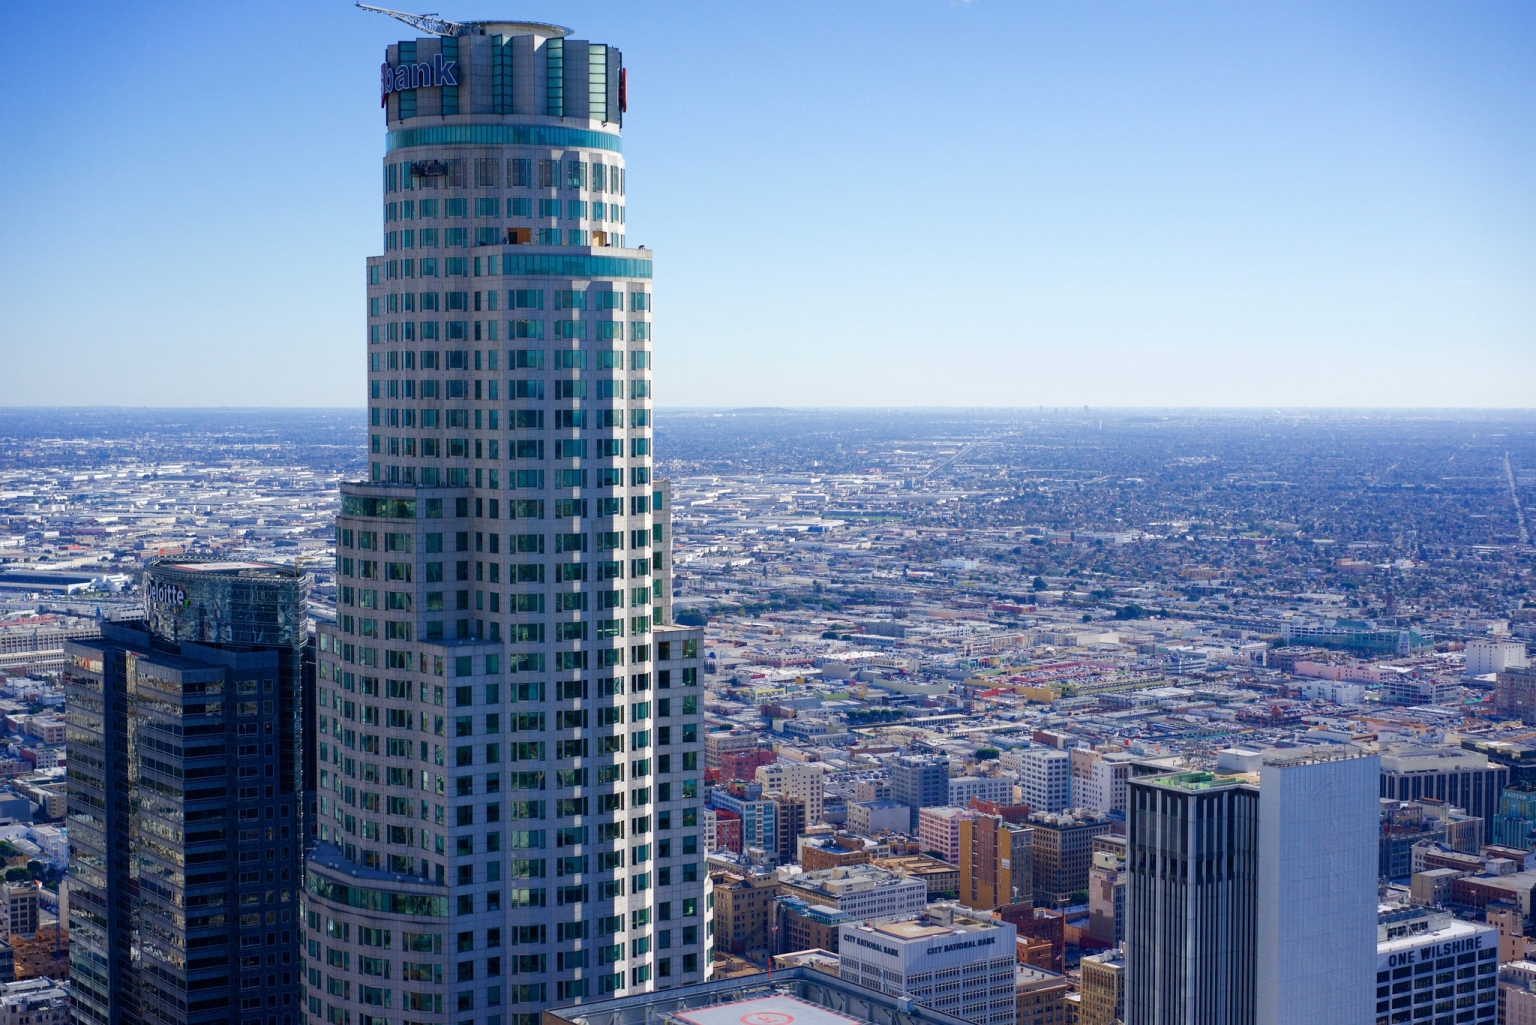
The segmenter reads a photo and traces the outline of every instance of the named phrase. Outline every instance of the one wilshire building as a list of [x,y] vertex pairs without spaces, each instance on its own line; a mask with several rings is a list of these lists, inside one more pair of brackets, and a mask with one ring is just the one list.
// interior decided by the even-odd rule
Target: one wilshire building
[[542,24],[456,24],[416,19],[435,35],[388,46],[384,66],[383,255],[367,260],[368,481],[344,485],[337,529],[337,617],[317,632],[317,834],[305,868],[305,1012],[313,1025],[535,1025],[544,1006],[683,985],[707,977],[711,943],[701,844],[701,631],[671,627],[669,493],[651,477],[651,253],[624,247],[626,178],[619,133],[625,97],[619,51]]
[[298,940],[301,875],[302,670],[305,635],[305,580],[292,569],[267,564],[184,560],[153,563],[145,572],[146,621],[103,625],[100,640],[67,642],[66,688],[72,1020],[81,1024],[238,1022],[244,1025],[294,1025],[300,1013]]

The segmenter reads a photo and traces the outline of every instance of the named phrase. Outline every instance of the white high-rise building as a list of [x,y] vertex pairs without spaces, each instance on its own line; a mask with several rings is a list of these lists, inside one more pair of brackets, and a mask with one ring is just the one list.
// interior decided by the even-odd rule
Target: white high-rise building
[[1127,752],[1097,752],[1083,747],[1069,752],[1071,764],[1070,806],[1074,808],[1086,808],[1108,813],[1125,810],[1127,785],[1134,756]]
[[388,46],[380,76],[386,135],[382,179],[383,255],[367,260],[366,354],[369,450],[367,480],[344,485],[337,529],[337,622],[318,633],[316,690],[330,727],[317,740],[316,837],[305,868],[305,1011],[309,1021],[537,1024],[543,1007],[703,981],[711,963],[702,840],[700,631],[671,627],[669,489],[652,478],[651,251],[625,246],[627,179],[620,134],[626,96],[620,51],[541,23],[411,21],[431,35]]
[[1260,769],[1257,922],[1256,1022],[1260,1025],[1366,1025],[1374,1020],[1375,936],[1379,847],[1379,759],[1344,744],[1278,751],[1263,757]]
[[1022,766],[1021,785],[1024,803],[1033,810],[1054,813],[1062,811],[1070,806],[1070,755],[1068,751],[1044,747],[1031,747],[1023,752],[1020,760]]

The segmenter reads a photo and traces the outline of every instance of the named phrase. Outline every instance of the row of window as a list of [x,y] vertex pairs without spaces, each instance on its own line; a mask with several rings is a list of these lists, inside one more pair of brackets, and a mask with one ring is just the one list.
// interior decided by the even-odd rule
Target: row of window
[[[630,548],[638,549],[661,543],[663,539],[663,524],[629,530],[627,539],[623,530],[553,534],[553,550],[557,553],[564,551],[588,551],[588,537],[593,539],[593,550],[624,550],[627,541]],[[415,547],[415,534],[408,532],[382,532],[375,530],[338,528],[336,534],[338,549],[411,553]],[[428,532],[422,535],[422,552],[435,553],[446,551],[469,552],[472,535],[475,551],[496,554],[500,550],[502,535],[495,533],[461,531],[446,535],[441,532]],[[505,535],[506,551],[544,554],[548,535],[541,533],[521,533]],[[409,594],[385,591],[388,609],[410,611]],[[359,597],[361,607],[380,607],[377,591],[368,591]],[[614,511],[607,515],[622,515],[622,504],[617,500],[606,500]],[[570,508],[584,508],[584,502]]]
[[[366,725],[387,725],[415,731],[418,713],[409,708],[383,707],[353,700],[354,691],[322,687],[318,688],[317,711],[329,721],[332,712],[336,722],[359,721]],[[651,718],[653,707],[658,718],[699,713],[698,695],[685,695],[677,701],[670,697],[632,702],[628,710],[629,721],[635,724]],[[624,725],[627,710],[620,704],[589,709],[569,709],[556,714],[556,727],[585,728],[591,725],[587,711],[596,711],[593,720],[597,727]],[[481,720],[483,734],[498,736],[504,731],[500,712],[486,712],[481,715],[455,715],[453,722],[453,737],[474,736],[476,718]],[[550,753],[543,740],[510,745],[508,761],[545,761]],[[543,713],[518,713],[507,717],[506,733],[542,731]],[[578,740],[556,744],[555,758],[587,757],[587,745]],[[415,758],[409,739],[396,738],[389,743],[390,756]],[[605,779],[600,773],[598,783],[623,781],[622,765]],[[587,681],[558,681],[557,691],[578,686],[585,688]],[[648,762],[636,764],[635,777],[649,775]],[[434,716],[434,734],[442,736],[442,716]],[[621,697],[624,677],[610,679]],[[422,732],[426,732],[427,713],[421,712]],[[684,768],[690,767],[694,755],[684,758]],[[391,681],[392,685],[408,684],[412,681]],[[411,700],[409,694],[393,700]],[[582,700],[572,696],[555,700]],[[330,732],[322,725],[321,736]],[[403,691],[407,688],[397,686],[391,689]]]
[[[505,803],[494,803],[484,806],[485,823],[531,822],[632,811],[675,800],[698,801],[698,780],[685,780],[675,789],[670,781],[624,791],[553,798],[515,798]],[[442,804],[435,804],[437,829],[388,823],[391,833],[377,836],[365,834],[365,838],[433,850],[440,855],[476,853],[471,849],[448,850],[448,840],[461,838],[446,836]],[[411,767],[388,766],[383,778],[376,763],[362,762],[363,782],[395,787],[409,791],[445,794],[445,776],[425,770],[418,772],[423,784],[417,788],[418,771]],[[548,791],[546,770],[510,771],[505,778],[513,791]],[[626,838],[623,821],[596,824],[595,842],[602,845]],[[386,792],[382,795],[392,808],[405,805],[405,811],[391,813],[417,820],[410,807],[418,798],[412,796],[400,797]],[[499,754],[485,762],[475,760],[473,747],[461,747],[457,749],[458,768],[500,762]],[[341,746],[321,740],[321,765],[341,765]],[[342,801],[322,794],[319,799],[322,815],[346,815]],[[639,839],[652,828],[649,815],[629,820],[631,839]],[[457,829],[473,824],[473,805],[455,807]],[[513,849],[523,849],[530,836],[543,830],[512,830]],[[343,775],[333,772],[330,789],[353,792],[353,807],[359,791],[343,784]],[[696,825],[698,808],[681,809],[684,828]],[[557,770],[561,778],[589,778],[584,768]],[[585,838],[587,826],[560,827],[556,833],[562,838],[578,832]],[[669,808],[658,813],[660,830],[671,829],[672,812]],[[502,833],[482,835],[487,842],[494,835],[495,847],[486,846],[486,854],[501,850]],[[374,802],[374,813],[380,812],[379,793],[362,791],[361,796]],[[421,799],[421,821],[426,821],[427,800]],[[503,775],[498,772],[485,777],[500,784]],[[584,784],[562,784],[554,789],[573,789]],[[585,845],[587,839],[570,841],[573,846]],[[460,782],[472,777],[458,776]],[[348,833],[356,833],[355,823]],[[345,778],[356,778],[356,771]],[[536,776],[537,786],[529,783]],[[367,778],[371,768],[374,779]]]
[[[594,777],[598,786],[623,782],[622,764],[579,767],[553,770],[554,782],[550,782],[550,769],[529,769],[510,772],[506,777],[508,791],[540,791],[591,787]],[[500,765],[503,761],[527,765],[531,759],[516,756],[519,750],[544,743],[495,743],[483,745],[484,760],[475,759],[475,745],[460,745],[454,751],[456,767]],[[598,814],[624,809],[625,793],[619,791],[609,794],[598,794],[597,809]],[[410,738],[391,737],[391,756],[417,760]],[[416,819],[412,799],[389,796],[390,813]],[[324,717],[318,735],[342,741],[345,730],[340,721]],[[631,808],[637,808],[651,802],[652,790],[647,786],[628,791]],[[631,763],[631,779],[637,782],[648,778],[650,759],[643,758]],[[348,804],[356,806],[357,793],[352,786],[344,786],[340,773],[334,776],[335,793],[346,796]],[[698,780],[681,780],[681,799],[693,800],[698,798]],[[364,808],[379,814],[383,809],[378,794],[363,791]],[[659,801],[672,801],[672,782],[658,783]],[[500,821],[500,804],[486,805],[488,823]],[[431,745],[436,765],[445,765],[443,745]],[[458,808],[460,826],[471,824],[469,805]],[[430,763],[427,748],[423,742],[420,761]],[[397,743],[404,746],[403,756],[392,750]],[[426,802],[422,801],[422,820],[426,818]],[[322,796],[322,809],[331,801]],[[486,779],[499,779],[499,774],[493,774]],[[334,803],[340,808],[340,798]]]
[[[471,487],[496,490],[502,489],[503,474],[498,468],[485,471],[475,466],[472,473],[467,467],[403,466],[373,462],[369,465],[373,482],[428,487]],[[623,467],[601,467],[589,473],[588,468],[552,470],[547,476],[544,470],[507,470],[504,476],[506,490],[543,491],[547,487],[556,490],[594,488],[603,489],[625,487]],[[651,473],[649,467],[631,467],[629,475],[629,487],[642,487],[651,484]]]
[[[625,958],[623,942],[556,953],[557,970],[563,971],[613,963]],[[542,974],[548,971],[548,953],[515,954],[504,961],[498,956],[485,959],[485,976],[494,978],[506,974]],[[544,859],[530,859],[509,864],[509,879],[558,877],[584,874],[580,870],[567,866],[568,870],[547,870]],[[443,966],[438,962],[399,961],[399,981],[442,983]],[[395,978],[391,958],[358,953],[357,972],[361,976],[387,980]],[[329,968],[352,972],[352,953],[326,944],[324,962]],[[629,956],[638,957],[651,952],[652,936],[644,935],[630,941]],[[477,962],[467,959],[456,964],[457,982],[474,981]],[[678,867],[682,882],[697,882],[702,868],[695,862]],[[474,865],[457,866],[460,885],[474,885]],[[681,931],[684,946],[698,943],[698,926],[688,926]],[[343,989],[343,981],[327,976],[326,987],[350,998],[350,989]],[[322,975],[319,968],[307,967],[309,986],[320,988]],[[656,938],[661,949],[672,947],[671,930],[660,930]],[[510,939],[507,946],[545,945],[547,940]],[[502,948],[501,928],[493,928],[494,940],[487,940],[487,949]],[[474,950],[472,933],[461,933],[470,945],[460,947],[459,954]],[[591,856],[574,856],[568,859],[553,859],[558,866],[562,861],[579,862]],[[513,935],[543,927],[535,926],[513,927]],[[657,885],[671,885],[671,865],[665,871],[667,882]],[[611,936],[623,931],[622,926],[598,936]],[[414,953],[443,953],[440,943],[434,950]],[[495,879],[486,881],[502,881],[498,865]],[[559,923],[590,926],[591,919],[581,923]],[[322,961],[317,955],[311,955],[316,965]],[[375,1002],[364,995],[361,1003]],[[648,880],[640,889],[650,889]],[[544,906],[540,904],[513,906]]]
[[[337,559],[337,572],[341,577],[411,583],[414,574],[415,563],[372,560],[342,556]],[[559,563],[554,564],[553,583],[617,580],[625,578],[623,559],[598,561]],[[545,563],[529,563],[507,565],[506,583],[545,583]],[[629,578],[637,579],[649,576],[652,568],[660,573],[663,557],[661,551],[630,559]],[[476,580],[500,584],[500,563],[487,563],[476,561],[475,566]],[[423,583],[445,582],[443,562],[422,563]],[[457,580],[468,581],[468,559],[453,565]],[[561,535],[584,541],[586,534]],[[400,628],[409,628],[409,623],[393,624]],[[497,595],[492,592],[493,611],[500,611],[493,605]],[[409,636],[391,639],[409,640]],[[483,575],[488,565],[489,575]]]
[[[651,279],[654,265],[650,259],[589,254],[562,254],[532,253],[528,254],[505,254],[469,257],[446,257],[441,260],[442,277],[468,276],[472,268],[474,276],[549,276],[587,279],[612,277]],[[375,285],[387,280],[417,278],[418,261],[411,259],[390,259],[368,265],[368,284]],[[439,260],[423,258],[420,262],[420,277],[438,277]],[[526,244],[531,240],[518,235],[517,244]],[[525,232],[529,229],[507,229],[508,233]],[[621,242],[623,236],[614,236]]]
[[[375,426],[434,429],[464,429],[500,431],[502,418],[500,409],[453,409],[388,407],[382,416],[371,419]],[[555,409],[553,420],[554,430],[625,430],[624,408],[588,409]],[[543,411],[534,409],[508,409],[507,430],[543,430],[545,426]],[[623,400],[623,381],[598,380],[589,393],[599,399]],[[642,406],[629,409],[629,429],[638,430],[650,427],[650,411]],[[435,439],[423,439],[422,456],[452,455],[461,446],[436,444]],[[623,453],[612,443],[621,439],[598,441],[597,453],[605,457],[618,457]],[[589,397],[588,388],[558,390],[557,399],[585,399]],[[389,399],[415,397],[412,388],[395,389],[387,386],[382,390]],[[526,455],[513,457],[511,447],[508,458],[543,458],[543,447],[525,449]],[[544,397],[544,389],[530,389],[516,396],[519,400]],[[649,453],[649,445],[635,446],[637,456]],[[422,398],[443,398],[435,387]],[[475,458],[486,458],[482,447],[477,445]],[[405,454],[416,455],[413,439]],[[449,399],[466,399],[467,395],[449,394]],[[381,397],[379,389],[371,389],[374,399]],[[493,440],[492,459],[499,458]],[[395,445],[390,445],[390,453],[398,454]],[[374,441],[373,452],[382,451]]]
[[[459,227],[443,229],[440,236],[438,229],[425,229],[384,232],[383,247],[385,252],[403,250],[439,248],[439,237],[443,248],[458,248],[509,245],[624,247],[623,235],[599,229],[563,229],[546,227],[534,229],[507,228],[496,226],[481,226],[473,229],[473,237],[468,228]],[[443,276],[464,276],[463,257],[445,259]],[[436,277],[438,268],[437,258],[419,260],[421,277]],[[406,259],[404,277],[413,277],[412,260]]]
[[[589,320],[569,319],[549,321],[529,318],[504,321],[395,321],[367,326],[367,337],[370,345],[391,344],[399,342],[444,342],[542,340],[546,339],[546,324],[550,339],[578,343],[590,341],[625,342],[625,323],[618,320]],[[651,341],[651,324],[645,321],[630,321],[627,340],[635,344]]]
[[[500,439],[494,438],[486,440],[458,438],[421,438],[407,437],[371,435],[372,453],[408,458],[470,458],[495,461],[502,459]],[[626,456],[623,438],[574,438],[556,440],[547,444],[542,440],[508,440],[506,447],[506,459],[541,461],[546,459],[546,450],[553,460],[580,459],[622,459]],[[649,437],[629,438],[628,459],[647,458],[652,453]],[[448,412],[463,414],[464,410],[452,410]]]
[[[456,679],[479,674],[498,676],[505,670],[516,673],[542,673],[551,671],[542,652],[516,652],[504,660],[499,652],[478,656],[455,656],[450,664],[442,655],[378,648],[363,644],[340,642],[337,654],[343,664],[321,660],[319,678],[336,682],[352,675],[351,664],[367,670],[383,669],[416,672],[419,656],[421,673],[442,676],[448,667]],[[556,672],[598,670],[625,665],[625,648],[554,652],[553,668]],[[544,701],[545,687],[543,681],[523,681],[507,685],[517,701]],[[628,649],[629,665],[640,666],[651,662],[653,644],[631,644]],[[697,666],[678,670],[676,680],[678,687],[697,687]],[[656,674],[657,689],[673,689],[673,669],[659,669]],[[684,742],[693,739],[690,728],[684,728]],[[653,646],[664,651],[670,642],[662,641]],[[632,687],[637,679],[648,674],[635,674],[631,676]]]
[[489,157],[392,162],[384,166],[384,189],[386,193],[427,189],[462,188],[529,188],[577,190],[625,195],[626,173],[620,165],[602,162],[595,153],[590,160],[581,160],[578,155],[568,159],[503,158]]
[[[390,293],[368,298],[368,315],[372,317],[403,312],[453,310],[496,311],[502,307],[502,292],[498,290],[472,292],[467,291]],[[558,310],[610,310],[623,311],[625,307],[625,291],[610,288],[593,287],[585,289],[549,289],[551,308]],[[512,289],[505,292],[505,310],[517,309],[545,310],[546,289]],[[651,310],[651,293],[631,288],[628,294],[629,312],[647,312]]]
[[[518,197],[509,197],[505,202],[506,217],[533,218],[535,209],[539,218],[625,222],[624,205],[597,200]],[[428,220],[442,218],[470,218],[471,202],[469,196],[444,199],[440,205],[437,199],[385,203],[383,207],[383,219],[386,224],[403,220]],[[502,218],[503,203],[500,197],[475,197],[472,208],[474,218]],[[437,229],[421,228],[423,247],[429,247],[424,234]],[[408,242],[403,248],[412,248]]]
[[[643,378],[626,379],[619,377],[548,379],[537,378],[487,379],[371,379],[368,384],[370,400],[429,400],[493,402],[584,400],[625,401],[640,401],[652,398],[651,380]],[[469,427],[470,410],[427,407],[420,409],[422,427]],[[415,411],[370,406],[371,426],[416,426]],[[593,425],[605,429],[623,429],[623,407],[589,410],[594,414]],[[507,429],[542,428],[536,417],[522,415],[542,412],[534,409],[508,409]],[[475,430],[499,430],[500,409],[473,409],[473,421]],[[586,427],[586,416],[575,416],[588,410],[555,410],[555,429]],[[649,408],[631,407],[631,428],[649,426]]]
[[[357,706],[346,696],[380,697],[445,707],[445,686],[407,680],[355,674],[323,658],[320,679],[332,681],[339,688],[331,691],[330,707],[354,719]],[[583,701],[595,694],[598,698],[624,695],[627,687],[624,675],[605,677],[555,681],[553,701]],[[499,706],[503,692],[501,682],[489,682],[477,689],[474,685],[456,685],[452,688],[453,708],[474,707],[481,696],[485,705]],[[520,704],[544,702],[549,692],[544,681],[528,681],[506,687],[507,700]],[[545,728],[545,712],[519,712],[508,717],[508,732],[542,732]],[[697,658],[697,640],[679,642],[661,641],[656,644],[657,661],[669,661],[675,653],[682,658]],[[570,740],[557,744],[556,757],[585,757],[589,754],[585,740]],[[644,672],[629,676],[629,693],[639,694],[651,689],[652,673]],[[321,633],[320,650],[342,656],[344,645],[342,637]],[[677,677],[681,688],[697,687],[697,666],[680,670]],[[657,690],[672,690],[673,669],[660,669],[656,676]],[[459,656],[471,661],[455,665],[455,677],[473,676],[473,656]],[[673,715],[671,697],[658,698],[657,714],[664,718]],[[684,696],[680,715],[697,713],[697,696]],[[584,728],[587,720],[578,714],[574,728]],[[669,772],[668,757],[663,755],[661,773]],[[568,720],[556,718],[559,729]],[[685,756],[684,767],[690,767],[690,756]]]
[[[501,350],[409,350],[391,349],[368,353],[368,373],[426,370],[497,372],[503,370]],[[533,349],[506,350],[505,370],[542,370],[547,367],[556,370],[622,370],[626,369],[625,350],[609,348],[591,349],[564,348],[555,350]],[[644,349],[629,350],[628,370],[643,371],[652,369],[651,352]]]
[[[425,519],[442,519],[446,513],[454,518],[501,519],[501,502],[497,499],[459,497],[450,500],[452,504],[446,506],[444,498],[427,498],[420,504]],[[586,518],[594,514],[600,517],[623,515],[623,498],[562,498],[554,500],[551,510],[554,519],[578,517]],[[343,498],[342,516],[383,516],[390,511],[401,513],[398,518],[415,519],[415,500],[376,499],[346,494]],[[519,499],[506,502],[507,519],[544,519],[546,510],[545,500]],[[650,514],[653,506],[659,511],[662,507],[662,493],[658,491],[650,495],[631,496],[629,500],[629,516]],[[379,507],[384,504],[405,505],[404,510],[383,510]]]
[[[449,429],[500,430],[502,419],[500,409],[481,410],[452,409],[388,407],[376,423],[380,426],[435,429],[442,427]],[[555,430],[625,430],[624,408],[554,409],[553,424]],[[544,430],[546,422],[543,409],[510,409],[506,411],[507,431]],[[591,394],[600,399],[622,400],[622,382],[598,381]],[[634,430],[649,428],[651,421],[649,408],[635,407],[629,410],[628,428]],[[414,398],[413,389],[401,387],[399,396],[389,385],[402,382],[387,382],[383,392],[389,398]],[[421,451],[423,455],[443,455],[443,446],[429,446]],[[525,450],[529,455],[508,458],[543,458],[543,448]],[[541,388],[537,394],[520,396],[523,399],[544,397]],[[588,398],[584,389],[580,395],[567,395],[566,398]],[[477,458],[485,458],[483,451],[478,449]],[[431,398],[438,398],[437,390],[433,388]],[[621,454],[615,449],[607,455],[616,456]],[[465,395],[456,395],[449,398],[465,399]],[[375,442],[373,452],[381,451]],[[391,454],[396,452],[395,446],[390,445]],[[413,447],[408,454],[416,454]]]
[[[522,619],[507,626],[507,642],[517,644],[601,640],[626,637],[625,620],[621,617],[601,620],[557,621],[549,625],[548,632],[544,622]],[[413,639],[415,622],[384,620],[382,632],[378,618],[343,616],[343,632],[364,637],[410,643]],[[476,591],[475,595],[477,611],[501,612],[499,591]],[[652,622],[651,615],[629,616],[628,637],[644,637],[650,633]],[[537,604],[542,605],[543,594],[517,594],[508,596],[507,613],[527,615],[522,606],[536,603],[514,599],[540,599]],[[424,593],[423,612],[428,613],[445,611],[445,591]],[[468,610],[470,590],[454,592],[454,600],[457,610]],[[436,622],[437,637],[433,636],[433,621],[428,621],[424,639],[442,639],[442,622]],[[557,599],[572,595],[556,594]]]

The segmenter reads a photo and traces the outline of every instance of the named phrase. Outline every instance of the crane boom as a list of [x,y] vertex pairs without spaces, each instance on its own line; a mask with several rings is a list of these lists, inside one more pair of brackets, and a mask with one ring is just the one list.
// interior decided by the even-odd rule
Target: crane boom
[[439,36],[452,37],[469,35],[469,25],[445,20],[437,17],[435,12],[426,14],[412,14],[366,4],[356,0],[355,5],[360,9],[388,15],[416,28]]

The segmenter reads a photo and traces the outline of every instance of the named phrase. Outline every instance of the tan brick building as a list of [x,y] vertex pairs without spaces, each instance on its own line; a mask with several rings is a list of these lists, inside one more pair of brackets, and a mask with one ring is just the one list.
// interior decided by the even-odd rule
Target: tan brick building
[[770,943],[769,932],[774,899],[779,891],[778,880],[772,875],[743,875],[723,870],[710,872],[714,885],[714,900],[715,947],[733,954],[742,955],[755,950],[768,950]]
[[1033,830],[1029,826],[1010,823],[995,815],[979,815],[960,823],[959,896],[961,903],[973,909],[987,910],[1029,899],[1032,891],[1032,856]]

